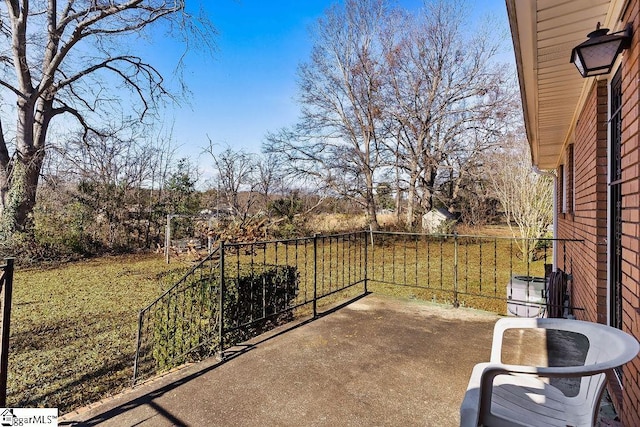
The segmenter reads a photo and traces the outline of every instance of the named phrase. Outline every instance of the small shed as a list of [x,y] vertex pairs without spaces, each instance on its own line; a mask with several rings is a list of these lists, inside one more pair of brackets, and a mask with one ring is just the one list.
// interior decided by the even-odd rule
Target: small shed
[[425,232],[430,233],[443,233],[450,232],[452,227],[456,221],[456,216],[444,208],[435,208],[423,215],[422,220],[422,227]]

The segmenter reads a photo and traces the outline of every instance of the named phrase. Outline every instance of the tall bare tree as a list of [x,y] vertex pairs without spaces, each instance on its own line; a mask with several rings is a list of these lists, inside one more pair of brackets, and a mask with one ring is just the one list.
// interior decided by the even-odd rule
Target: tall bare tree
[[255,166],[256,189],[262,197],[263,209],[267,210],[271,197],[278,192],[283,192],[284,183],[282,173],[282,166],[280,162],[280,157],[272,153],[268,153],[259,156],[256,161]]
[[355,201],[365,208],[371,227],[377,230],[375,187],[376,174],[382,165],[381,147],[383,142],[382,132],[381,97],[382,69],[380,65],[380,38],[387,14],[386,0],[347,0],[344,4],[332,6],[314,28],[315,44],[309,62],[302,64],[299,70],[300,100],[302,107],[302,119],[293,130],[285,130],[268,135],[267,151],[279,153],[286,157],[288,165],[295,171],[315,178],[329,189]]
[[[159,100],[168,94],[159,71],[135,53],[123,42],[128,41],[130,46],[149,27],[164,23],[187,41],[191,37],[200,37],[198,45],[210,47],[214,29],[204,17],[194,18],[185,10],[185,0],[66,0],[5,0],[0,6],[0,87],[4,98],[14,97],[15,102],[0,104],[0,217],[2,230],[6,233],[26,229],[34,206],[37,186],[47,147],[49,130],[54,120],[64,116],[72,118],[86,131],[97,133],[112,121],[118,121],[118,114],[143,119]],[[119,100],[125,96],[135,98],[131,102]],[[12,116],[16,125],[5,126]]]
[[[387,27],[388,34],[384,38],[386,112],[390,134],[389,147],[394,153],[397,165],[404,171],[407,198],[406,221],[410,227],[414,222],[417,208],[428,210],[433,206],[436,194],[447,199],[444,204],[450,204],[478,154],[499,142],[506,129],[507,118],[515,109],[513,85],[508,82],[512,74],[495,60],[501,44],[490,31],[468,31],[464,3],[435,0],[426,3],[419,14],[395,12],[394,24]],[[450,191],[439,191],[438,183],[447,182]]]
[[256,201],[256,195],[254,192],[258,186],[258,180],[255,175],[257,167],[256,162],[253,155],[241,150],[236,151],[230,147],[225,148],[219,152],[216,152],[215,145],[210,141],[208,147],[203,151],[211,156],[216,174],[215,178],[216,182],[218,195],[227,206],[233,209],[235,216],[243,223],[249,218],[249,214]]

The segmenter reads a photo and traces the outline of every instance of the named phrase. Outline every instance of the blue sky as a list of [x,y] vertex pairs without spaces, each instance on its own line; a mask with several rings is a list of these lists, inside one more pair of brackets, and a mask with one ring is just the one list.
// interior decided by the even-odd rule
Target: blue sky
[[[219,50],[211,57],[195,51],[186,57],[185,79],[192,93],[189,105],[184,104],[168,111],[166,121],[174,125],[174,140],[180,147],[178,156],[196,159],[210,138],[214,143],[256,153],[260,151],[264,137],[267,133],[295,123],[299,109],[295,99],[297,93],[296,72],[298,65],[307,60],[312,49],[308,29],[334,1],[328,0],[219,0],[204,3],[210,18],[219,32],[216,42]],[[498,22],[498,31],[506,31],[508,27],[504,0],[467,0],[473,17],[484,17],[489,15]],[[177,59],[178,50],[167,48],[160,52],[156,51],[151,55],[161,60],[160,68],[170,71]],[[400,0],[400,4],[409,10],[421,7],[422,0]],[[206,169],[206,159],[200,159],[201,168]]]

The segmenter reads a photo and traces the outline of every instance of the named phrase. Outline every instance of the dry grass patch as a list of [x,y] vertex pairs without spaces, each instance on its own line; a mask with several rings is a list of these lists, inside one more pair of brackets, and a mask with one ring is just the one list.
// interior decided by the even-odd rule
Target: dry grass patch
[[365,215],[333,214],[323,213],[310,217],[307,222],[307,228],[318,234],[328,234],[337,232],[341,232],[349,230],[361,230],[367,228],[368,224]]
[[110,257],[73,263],[53,269],[17,271],[15,275],[10,347],[8,390],[8,405],[24,407],[58,407],[61,413],[100,399],[131,384],[138,310],[156,297],[165,286],[186,269],[187,265],[176,263],[167,266],[159,255]]

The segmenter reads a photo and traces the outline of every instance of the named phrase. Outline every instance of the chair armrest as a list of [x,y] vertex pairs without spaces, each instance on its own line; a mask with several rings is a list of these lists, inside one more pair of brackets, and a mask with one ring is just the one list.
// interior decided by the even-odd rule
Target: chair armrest
[[480,363],[474,366],[466,392],[460,408],[460,427],[478,427],[480,409],[480,392],[481,380],[485,366],[489,365],[489,363]]
[[460,427],[477,427],[478,425],[480,409],[480,390],[476,388],[472,389],[468,389],[465,395],[460,408]]
[[540,377],[580,377],[599,374],[612,368],[608,363],[600,363],[584,366],[552,367],[544,367],[520,365],[510,365],[490,362],[475,365],[473,369],[466,393],[460,408],[461,427],[477,427],[479,420],[483,418],[485,411],[490,411],[493,383],[495,376],[516,374],[525,375],[534,375]]

